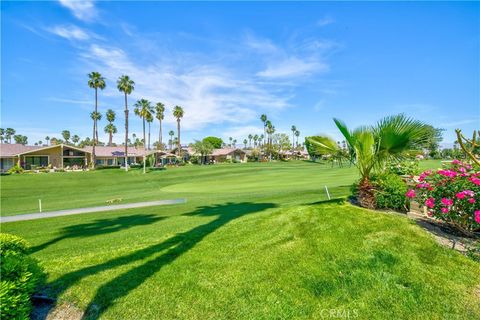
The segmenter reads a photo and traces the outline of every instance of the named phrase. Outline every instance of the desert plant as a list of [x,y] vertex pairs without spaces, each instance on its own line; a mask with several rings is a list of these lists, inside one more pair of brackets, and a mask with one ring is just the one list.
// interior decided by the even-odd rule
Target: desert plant
[[[340,119],[334,119],[334,121],[340,131],[345,138],[347,150],[345,157],[356,166],[359,171],[361,177],[358,191],[358,200],[361,206],[374,209],[375,205],[374,189],[370,181],[371,174],[375,171],[380,172],[384,170],[387,162],[391,160],[399,160],[404,158],[407,151],[418,148],[429,136],[430,132],[427,125],[419,121],[416,121],[401,114],[383,118],[375,126],[363,126],[351,131]],[[309,139],[311,143],[317,146],[317,149],[326,154],[339,154],[338,152],[341,147],[332,139],[328,137],[313,137]]]

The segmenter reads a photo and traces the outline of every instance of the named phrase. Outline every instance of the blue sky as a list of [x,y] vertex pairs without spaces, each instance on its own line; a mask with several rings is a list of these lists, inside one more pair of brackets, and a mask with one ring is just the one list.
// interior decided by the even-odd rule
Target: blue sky
[[[241,141],[250,133],[262,133],[259,115],[265,112],[279,131],[288,133],[292,124],[297,126],[302,136],[322,133],[338,137],[331,117],[339,117],[352,126],[371,124],[383,116],[402,112],[445,129],[445,142],[454,142],[454,129],[460,127],[467,133],[480,127],[480,6],[478,2],[456,3],[404,3],[252,2],[241,3],[227,2],[186,3],[158,2],[64,2],[2,2],[1,36],[1,127],[14,127],[18,133],[27,135],[31,143],[42,139],[47,135],[59,137],[64,128],[82,137],[91,136],[90,112],[93,108],[94,91],[87,86],[87,73],[97,70],[107,78],[107,88],[99,95],[99,108],[103,112],[110,108],[116,110],[119,133],[114,140],[121,143],[123,128],[123,96],[116,90],[116,78],[127,73],[136,83],[136,89],[130,98],[131,131],[141,135],[141,121],[133,115],[133,102],[141,97],[168,105],[164,133],[176,126],[170,110],[177,104],[185,108],[183,143],[212,134],[225,138],[231,136]],[[153,136],[157,137],[158,123],[153,123]]]

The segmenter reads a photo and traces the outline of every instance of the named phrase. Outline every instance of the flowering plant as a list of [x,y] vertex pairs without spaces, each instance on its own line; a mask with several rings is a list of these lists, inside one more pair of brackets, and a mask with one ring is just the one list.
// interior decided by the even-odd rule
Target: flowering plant
[[450,164],[441,169],[434,171],[429,170],[422,173],[415,182],[415,187],[407,191],[406,196],[417,200],[419,204],[427,206],[428,215],[451,224],[463,231],[471,232],[480,230],[480,171],[476,171],[470,164],[462,162],[458,160],[453,160]]

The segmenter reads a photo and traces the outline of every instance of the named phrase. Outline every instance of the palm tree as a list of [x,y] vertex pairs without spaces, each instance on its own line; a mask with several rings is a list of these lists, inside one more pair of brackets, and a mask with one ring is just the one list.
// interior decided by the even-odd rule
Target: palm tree
[[146,120],[148,124],[148,150],[150,150],[150,146],[151,130],[151,123],[153,122],[154,118],[153,113],[154,115],[154,111],[152,108],[152,112],[148,114]]
[[[93,111],[90,115],[91,119],[96,123],[101,120],[102,116],[103,115],[99,112]],[[98,145],[99,140],[98,136],[98,132],[96,124],[93,126],[95,127],[94,132],[94,136],[92,140],[93,144],[92,143],[93,148],[97,143]],[[93,152],[92,155],[93,157]]]
[[4,128],[0,128],[0,143],[4,143],[3,142],[5,138],[4,135],[5,137],[5,130]]
[[234,138],[230,137],[229,138],[230,143],[229,146],[232,147],[232,143],[233,139]]
[[80,137],[77,135],[73,135],[72,137],[72,141],[74,144],[75,145],[80,141]]
[[49,145],[50,137],[48,136],[45,137],[46,143],[48,145]]
[[251,134],[248,135],[249,147],[251,148],[252,147],[251,142],[253,138],[253,135]]
[[164,149],[163,148],[162,133],[162,121],[164,118],[165,106],[164,104],[159,102],[159,103],[156,104],[155,109],[156,114],[156,118],[159,122],[159,143],[158,145],[160,150]]
[[294,125],[291,126],[292,136],[292,152],[295,148],[295,133],[297,130],[296,126]]
[[[98,89],[103,90],[106,86],[105,80],[99,72],[92,72],[87,76],[89,77],[88,84],[89,87],[95,89],[95,108],[94,110],[96,116],[98,107]],[[93,129],[93,133],[92,162],[92,166],[95,168],[96,163],[95,148],[98,139],[97,120],[99,120],[95,115],[93,118],[94,124]]]
[[43,141],[39,140],[38,143],[38,145],[42,146],[43,145]]
[[125,148],[124,152],[125,158],[125,171],[128,171],[128,135],[129,125],[128,120],[129,114],[127,96],[133,92],[135,84],[133,80],[130,79],[128,75],[121,75],[117,81],[117,88],[119,91],[124,93],[125,109]]
[[261,143],[262,140],[264,143],[265,135],[264,134],[260,134],[258,141],[259,146]]
[[170,150],[174,149],[173,148],[173,144],[172,146],[173,141],[173,137],[175,133],[173,132],[175,131],[171,130],[169,132],[170,139],[169,142]]
[[114,134],[118,133],[117,132],[117,129],[115,125],[112,123],[110,123],[105,126],[104,131],[105,133],[109,134],[109,141],[108,145],[111,146],[112,146],[113,133]]
[[106,127],[105,125],[104,132],[109,134],[109,141],[108,145],[110,146],[112,145],[113,135],[113,134],[117,133],[117,129],[115,125],[113,123],[115,120],[116,116],[115,112],[111,109],[108,109],[106,113],[106,118],[109,123],[108,123]]
[[236,147],[237,140],[235,138],[233,141],[233,148],[237,148]]
[[334,119],[335,124],[345,139],[347,148],[347,152],[338,152],[342,149],[333,139],[323,136],[309,137],[309,141],[316,146],[321,151],[332,154],[345,154],[349,161],[357,167],[360,175],[358,198],[360,205],[370,208],[374,208],[374,199],[373,188],[369,180],[373,171],[383,170],[387,161],[403,159],[407,151],[415,150],[420,148],[422,143],[428,140],[430,132],[428,126],[422,122],[407,117],[403,114],[383,118],[373,126],[364,126],[351,130],[347,127],[345,123],[338,119]]
[[66,144],[70,143],[69,142],[69,140],[71,135],[70,131],[66,130],[63,130],[61,134],[62,134],[62,136],[64,139]]
[[16,131],[12,128],[6,128],[5,132],[6,138],[6,140],[9,140],[10,145],[12,142],[12,137],[15,135]]
[[181,119],[184,115],[184,110],[178,105],[174,107],[173,112],[174,117],[177,119],[177,136],[178,142],[177,140],[178,150],[178,154],[180,157],[181,153],[181,149],[180,130],[180,123]]
[[145,140],[146,142],[146,136],[145,123],[148,117],[151,117],[153,110],[149,101],[145,99],[141,98],[143,99],[136,101],[135,106],[134,113],[142,119],[143,127],[143,135],[144,149],[146,149]]
[[254,147],[258,146],[257,145],[257,141],[259,138],[259,137],[256,133],[253,137],[254,143]]
[[[247,147],[248,140],[246,139],[243,140],[244,146],[245,150]],[[251,144],[251,139],[250,141],[250,146]]]
[[[267,121],[267,116],[264,114],[262,114],[260,118],[261,122],[262,121],[264,129],[264,138],[266,137],[266,133]],[[264,146],[265,145],[265,141],[263,141]]]
[[300,135],[300,131],[298,130],[295,131],[295,135],[297,138],[296,145],[298,148],[298,139]]

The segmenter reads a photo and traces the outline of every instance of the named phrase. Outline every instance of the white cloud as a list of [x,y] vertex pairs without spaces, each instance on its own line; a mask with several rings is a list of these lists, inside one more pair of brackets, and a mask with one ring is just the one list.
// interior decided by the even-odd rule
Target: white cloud
[[336,21],[332,18],[328,16],[325,16],[317,21],[317,26],[323,27],[324,26],[329,25],[335,22]]
[[70,10],[73,15],[78,19],[84,21],[92,21],[96,17],[98,13],[94,5],[94,1],[90,0],[59,0],[60,4]]
[[329,66],[324,63],[319,61],[304,61],[299,59],[295,57],[292,57],[279,61],[277,63],[269,65],[266,69],[256,74],[261,77],[272,78],[282,78],[295,77],[307,75],[312,74],[318,72],[325,72],[329,70]]
[[[243,123],[257,118],[258,109],[265,110],[280,109],[289,105],[288,101],[289,97],[279,94],[274,94],[253,79],[242,77],[220,66],[213,64],[199,64],[195,58],[189,58],[180,54],[170,55],[181,61],[181,63],[159,60],[146,64],[142,64],[132,60],[125,51],[115,47],[110,47],[94,44],[82,53],[82,56],[90,67],[100,71],[104,76],[112,82],[122,74],[128,74],[136,83],[136,88],[132,96],[132,101],[143,97],[153,102],[161,101],[171,108],[175,105],[179,105],[185,108],[185,116],[182,122],[183,128],[192,130],[199,129],[211,124],[232,123]],[[114,87],[107,87],[103,94],[118,97],[119,93]],[[167,124],[174,124],[175,121],[169,110],[165,120]]]
[[47,29],[49,32],[64,38],[71,40],[86,40],[90,39],[90,37],[88,33],[82,29],[78,27],[73,25],[65,26],[59,26],[61,25],[53,27]]

